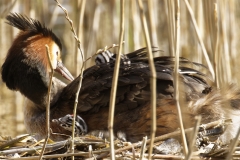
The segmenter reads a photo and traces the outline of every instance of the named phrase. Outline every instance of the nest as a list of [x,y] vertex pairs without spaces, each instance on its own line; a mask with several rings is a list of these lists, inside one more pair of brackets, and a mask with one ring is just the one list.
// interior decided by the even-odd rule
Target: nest
[[[88,134],[80,136],[74,138],[74,147],[71,146],[73,139],[70,137],[63,141],[55,142],[49,139],[48,139],[46,147],[44,149],[44,154],[41,155],[45,140],[37,141],[33,136],[26,134],[28,135],[21,135],[12,139],[8,137],[2,137],[0,148],[0,159],[32,159],[40,159],[40,156],[45,159],[71,159],[73,155],[75,159],[102,159],[104,158],[109,159],[111,154],[109,141],[106,139]],[[188,154],[184,155],[184,150],[180,140],[180,130],[157,137],[155,137],[153,152],[150,157],[153,159],[183,159],[186,157],[191,157],[188,159],[225,159],[227,158],[238,159],[240,155],[239,150],[237,138],[229,145],[223,144],[218,138],[224,133],[226,126],[230,124],[232,120],[222,120],[200,125],[193,139],[190,137],[194,135],[194,128],[185,129],[185,134],[187,135],[189,144],[188,149]],[[136,143],[127,142],[119,139],[114,140],[115,152],[115,159],[128,159],[149,158],[148,149],[150,140],[143,136],[143,140]]]

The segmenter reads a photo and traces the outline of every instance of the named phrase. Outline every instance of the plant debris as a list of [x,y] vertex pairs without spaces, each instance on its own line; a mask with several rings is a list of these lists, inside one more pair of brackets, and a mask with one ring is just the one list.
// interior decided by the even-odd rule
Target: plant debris
[[[71,138],[63,141],[56,142],[49,140],[45,150],[43,158],[46,159],[54,159],[62,157],[64,159],[69,159],[73,156],[75,156],[75,159],[80,159],[91,158],[95,159],[110,158],[110,146],[109,142],[105,139],[97,137],[93,135],[86,134],[74,138],[75,152],[71,153],[70,147],[71,143]],[[227,155],[230,151],[229,146],[224,144],[220,141],[219,136],[224,133],[226,125],[229,125],[230,120],[225,120],[223,121],[218,121],[206,124],[200,126],[191,158],[194,159],[208,158],[215,159],[225,159]],[[41,152],[43,146],[44,140],[38,141],[31,135],[25,134],[27,135],[21,135],[17,137],[12,139],[8,137],[1,137],[0,146],[1,149],[0,154],[1,159],[30,159],[38,159]],[[184,157],[182,149],[182,144],[178,141],[180,133],[180,131],[176,131],[169,134],[160,136],[155,138],[154,151],[151,158],[174,159],[183,159]],[[136,143],[126,142],[121,139],[117,139],[114,141],[115,145],[115,150],[116,158],[123,158],[127,159],[138,158],[142,156],[147,159],[148,154],[147,153],[149,142],[149,138],[146,142],[146,146],[142,154],[141,153],[142,140]],[[240,147],[236,147],[232,155],[233,159],[237,159],[240,155]],[[185,129],[185,134],[191,134],[193,128]]]

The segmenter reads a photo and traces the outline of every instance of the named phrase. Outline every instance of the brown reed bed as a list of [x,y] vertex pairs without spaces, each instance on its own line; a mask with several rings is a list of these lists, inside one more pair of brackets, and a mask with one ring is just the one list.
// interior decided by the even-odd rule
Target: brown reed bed
[[[237,0],[227,1],[220,0],[210,1],[206,0],[200,1],[189,0],[181,1],[160,1],[156,0],[150,1],[124,1],[87,1],[83,0],[73,1],[61,1],[61,5],[66,8],[69,15],[75,23],[68,25],[64,14],[54,1],[19,0],[10,2],[7,0],[0,1],[0,34],[1,32],[0,44],[2,52],[0,54],[0,63],[2,63],[13,38],[17,32],[4,23],[4,17],[10,12],[19,12],[43,21],[58,35],[64,44],[64,60],[67,67],[76,75],[83,73],[83,65],[85,68],[92,65],[92,60],[86,61],[84,57],[90,57],[99,49],[107,45],[118,44],[122,44],[122,40],[119,35],[120,29],[124,27],[124,32],[125,36],[124,41],[123,53],[137,49],[143,46],[156,46],[165,52],[159,53],[165,55],[184,56],[191,60],[204,64],[209,68],[211,76],[215,80],[212,84],[220,88],[229,83],[239,83],[238,64],[238,60],[239,56],[238,51],[240,45],[237,45],[239,34],[238,30],[239,26],[239,12],[237,9],[240,5]],[[23,117],[21,112],[24,101],[20,94],[8,91],[4,84],[0,83],[1,87],[0,92],[1,121],[0,126],[1,128],[0,135],[9,135],[13,137],[25,132],[23,125]],[[74,148],[66,156],[80,156],[86,158],[93,158],[97,156],[108,157],[111,152],[109,150],[109,143],[105,141],[99,142],[103,147],[96,147],[96,142],[90,138],[91,142],[85,141],[85,136],[79,146],[85,145],[85,150],[78,150],[73,152]],[[222,146],[219,144],[213,144],[220,147],[220,150],[216,150],[201,156],[216,158],[224,158],[229,152],[235,158],[239,157],[237,143],[234,147]],[[182,159],[184,155],[195,159],[199,158],[198,154],[184,144],[184,154],[176,156],[168,156],[154,155],[156,158],[169,159]],[[121,152],[120,157],[136,158],[143,157],[138,150],[134,149],[129,145],[131,153],[128,155]],[[6,158],[6,155],[13,154],[11,145],[5,145],[1,154],[2,158]],[[25,143],[21,143],[20,149],[25,151],[25,155],[30,155],[33,160],[38,153],[33,151],[26,151]],[[70,145],[69,141],[64,141],[56,150],[64,149],[68,150]],[[116,145],[121,146],[121,142],[110,143],[115,145],[115,153],[117,157],[120,152],[117,152]],[[153,140],[155,123],[153,123],[152,136],[151,140]],[[49,157],[44,155],[43,158],[54,158],[54,154]],[[150,146],[146,146],[145,149],[150,147],[150,156],[153,141]],[[4,138],[2,144],[10,142]],[[73,134],[73,142],[78,147]],[[89,148],[90,145],[95,147],[94,151]],[[143,8],[139,7],[139,3],[143,3]],[[184,140],[184,128],[181,133]],[[52,148],[48,144],[45,149]],[[146,38],[148,31],[150,38]],[[41,145],[37,144],[38,148],[41,149]],[[3,153],[9,150],[10,154]],[[57,154],[52,151],[47,153]],[[145,30],[142,29],[142,23],[144,28],[145,23]],[[188,156],[190,151],[192,157]],[[146,19],[144,23],[143,15]],[[238,151],[233,152],[234,148]],[[121,6],[125,8],[120,10]],[[121,18],[124,18],[124,24]],[[81,83],[78,88],[81,89]],[[136,147],[138,144],[132,144]],[[55,155],[60,157],[64,155]],[[154,77],[152,83],[154,85]]]

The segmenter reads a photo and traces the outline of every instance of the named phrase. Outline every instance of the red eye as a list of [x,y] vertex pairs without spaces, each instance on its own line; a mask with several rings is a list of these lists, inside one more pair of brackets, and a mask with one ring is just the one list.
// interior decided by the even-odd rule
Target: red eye
[[57,57],[59,53],[58,54],[58,50],[56,53]]

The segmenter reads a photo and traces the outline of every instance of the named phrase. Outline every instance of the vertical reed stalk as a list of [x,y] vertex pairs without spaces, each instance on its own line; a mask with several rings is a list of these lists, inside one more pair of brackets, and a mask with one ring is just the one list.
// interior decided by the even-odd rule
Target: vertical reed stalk
[[46,107],[46,136],[43,147],[42,148],[39,158],[39,160],[41,160],[43,156],[48,140],[50,136],[50,106],[51,96],[52,80],[54,71],[51,61],[51,59],[49,51],[49,46],[47,45],[45,45],[46,49],[47,56],[48,58],[48,62],[50,66],[51,69],[50,76],[49,84],[48,89],[47,106]]
[[151,127],[150,142],[149,151],[148,155],[149,155],[148,159],[150,159],[152,153],[154,141],[156,129],[156,102],[157,98],[156,91],[156,71],[155,67],[154,62],[152,51],[152,47],[150,39],[145,16],[144,11],[142,0],[138,0],[138,4],[140,12],[140,16],[144,33],[145,41],[147,45],[148,60],[151,73],[150,83],[151,97],[150,101],[151,111]]
[[[74,145],[75,129],[76,115],[77,110],[78,100],[79,95],[82,84],[83,74],[85,63],[85,59],[84,54],[82,50],[81,43],[79,39],[73,26],[73,22],[68,15],[68,13],[66,9],[60,4],[58,0],[55,0],[58,6],[64,11],[65,15],[65,17],[69,23],[71,28],[72,34],[73,32],[74,37],[77,42],[77,45],[83,60],[83,63],[81,68],[81,72],[79,77],[79,81],[78,88],[76,93],[74,106],[73,113],[72,131],[72,135],[71,150],[73,154],[74,152]],[[75,159],[73,155],[72,158],[72,160],[74,160]]]
[[150,34],[151,44],[153,44],[157,45],[158,43],[157,37],[156,26],[154,19],[154,13],[153,15],[154,9],[153,0],[149,0],[147,1],[148,5],[147,4],[148,8],[148,13],[149,21],[149,25],[150,31],[149,29]]
[[201,116],[197,116],[196,118],[195,116],[196,121],[192,134],[191,138],[189,142],[190,142],[189,146],[189,150],[188,154],[186,158],[186,160],[190,160],[192,155],[194,146],[196,141],[197,133],[198,133],[201,120]]
[[195,19],[194,16],[193,12],[190,5],[189,4],[188,0],[185,0],[185,3],[187,7],[189,13],[194,26],[195,31],[197,35],[198,39],[199,42],[201,47],[206,61],[211,74],[214,79],[215,79],[215,73],[212,65],[208,55],[205,47],[203,42],[201,38],[200,32]]
[[[79,11],[78,14],[79,12],[79,17],[77,14],[77,28],[76,33],[78,37],[81,37],[81,34],[83,34],[83,19],[85,8],[86,0],[78,0],[78,7],[77,7]],[[79,54],[79,50],[76,44],[75,51],[75,73],[77,76],[80,72],[81,67],[80,65],[81,63],[79,62],[83,59],[81,59],[81,55]]]
[[118,83],[119,70],[121,57],[122,52],[122,48],[124,36],[124,25],[125,25],[124,21],[124,17],[125,7],[124,9],[125,0],[121,0],[121,5],[120,3],[121,8],[120,15],[120,25],[119,42],[119,48],[118,53],[116,57],[116,60],[114,68],[113,78],[112,82],[111,95],[109,105],[109,112],[108,123],[108,127],[110,135],[110,148],[111,152],[110,156],[112,160],[116,159],[115,158],[114,145],[114,136],[113,132],[114,120],[114,115],[116,99],[116,95]]
[[172,55],[172,57],[175,53],[175,47],[174,43],[175,35],[175,18],[174,20],[175,10],[172,8],[174,8],[174,4],[172,0],[167,0],[168,16],[167,15],[168,29],[168,39],[169,43],[170,55]]
[[173,39],[175,38],[175,47],[174,47],[176,52],[175,53],[175,57],[174,74],[174,96],[178,113],[179,123],[180,124],[181,136],[183,143],[184,151],[186,156],[188,153],[188,148],[185,134],[184,129],[182,118],[181,107],[180,108],[179,97],[179,77],[178,73],[179,69],[179,55],[180,31],[180,4],[179,0],[177,0],[176,6],[177,10],[175,27],[175,37],[173,37]]

